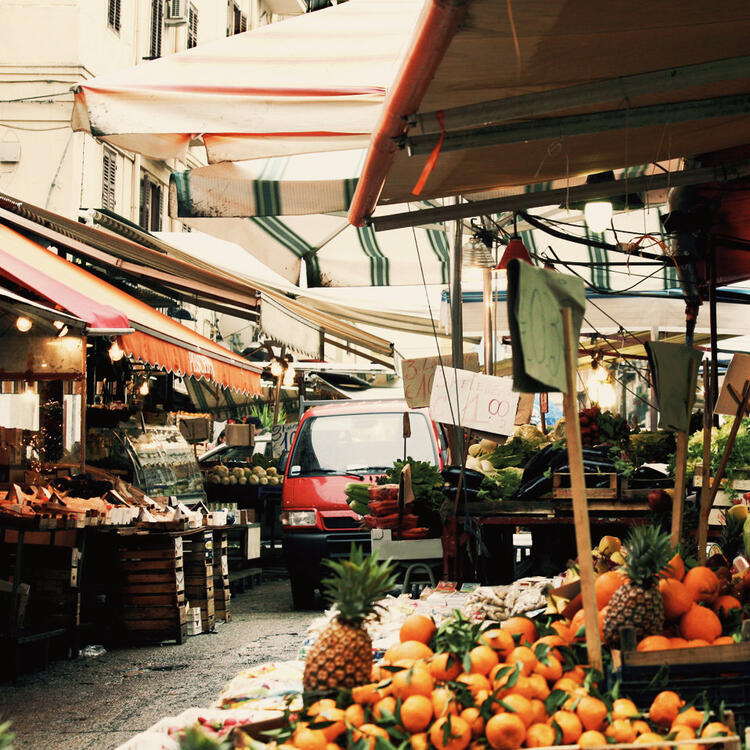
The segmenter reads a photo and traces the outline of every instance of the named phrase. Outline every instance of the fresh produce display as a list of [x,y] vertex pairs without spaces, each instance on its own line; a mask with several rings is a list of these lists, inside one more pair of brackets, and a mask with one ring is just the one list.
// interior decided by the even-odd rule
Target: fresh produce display
[[231,468],[224,465],[217,465],[209,470],[206,474],[206,480],[209,485],[239,486],[252,485],[267,485],[276,486],[283,483],[283,476],[279,474],[277,469],[272,466],[265,468],[261,466],[235,467]]
[[346,485],[345,490],[346,499],[350,509],[362,517],[368,513],[368,506],[370,495],[370,484],[359,482],[354,482]]
[[339,688],[350,688],[364,684],[370,680],[373,660],[371,639],[363,624],[366,619],[377,612],[379,600],[395,586],[396,578],[391,561],[379,562],[376,553],[365,556],[361,548],[352,544],[349,559],[341,561],[329,560],[323,561],[332,571],[332,575],[323,581],[324,593],[337,603],[338,614],[321,634],[311,649],[307,657],[303,680],[304,690],[333,690]]
[[[729,458],[725,472],[725,477],[730,480],[737,478],[748,478],[750,470],[750,418],[744,418],[738,430],[733,448],[729,455]],[[734,420],[733,418],[727,418],[720,428],[711,430],[711,471],[713,475],[717,470],[731,431]],[[688,441],[688,453],[687,468],[688,476],[693,475],[698,464],[702,462],[703,454],[703,432],[699,431],[691,435]]]
[[629,428],[627,422],[623,417],[616,415],[610,411],[602,411],[598,405],[579,411],[579,417],[582,445],[587,446],[604,445],[627,447],[629,436]]
[[438,511],[444,499],[443,492],[444,480],[437,467],[428,462],[419,461],[407,456],[406,461],[395,460],[393,467],[382,478],[378,479],[378,485],[389,484],[394,484],[398,485],[403,468],[408,463],[411,468],[411,475],[412,489],[416,502],[420,509]]

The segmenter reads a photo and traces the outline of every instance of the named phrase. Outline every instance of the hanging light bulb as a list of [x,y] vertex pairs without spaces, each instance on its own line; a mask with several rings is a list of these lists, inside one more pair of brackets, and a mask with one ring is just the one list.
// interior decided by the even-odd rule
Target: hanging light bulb
[[124,355],[124,352],[119,345],[117,341],[114,341],[108,350],[109,356],[112,362],[116,362],[121,360]]
[[611,381],[611,375],[607,368],[595,361],[592,365],[591,381],[588,389],[589,397],[592,402],[597,403],[603,410],[611,409],[616,404],[616,392],[614,386]]
[[16,321],[16,326],[19,331],[23,333],[28,332],[32,327],[32,321],[28,318],[24,316],[19,316]]
[[65,325],[62,321],[56,320],[54,322],[53,320],[53,325],[58,331],[65,327]]
[[69,331],[68,326],[63,324],[58,330],[57,337],[60,338],[67,336],[67,335]]
[[148,379],[145,379],[139,388],[139,391],[138,391],[140,395],[144,396],[148,395],[150,390],[149,381]]
[[284,387],[291,387],[294,385],[296,372],[292,364],[288,365],[283,378],[283,383]]
[[592,232],[601,233],[610,227],[613,213],[613,204],[609,201],[590,201],[585,204],[584,211],[585,220],[587,225]]
[[283,374],[284,370],[283,364],[277,359],[273,359],[270,365],[270,369],[271,375],[278,378]]

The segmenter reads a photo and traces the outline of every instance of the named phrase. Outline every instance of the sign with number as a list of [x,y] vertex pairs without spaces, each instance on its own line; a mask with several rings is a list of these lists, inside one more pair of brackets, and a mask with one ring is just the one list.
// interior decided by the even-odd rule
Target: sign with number
[[[453,363],[450,355],[401,360],[401,371],[404,388],[405,400],[410,408],[417,408],[429,406],[435,372],[438,366],[442,365],[450,367]],[[477,353],[466,353],[463,358],[465,371],[479,372],[479,358]]]
[[274,456],[280,455],[286,450],[290,449],[293,437],[297,429],[298,424],[284,424],[282,425],[275,425],[272,429],[271,433],[272,437],[272,450]]
[[457,425],[497,435],[509,435],[513,433],[519,394],[513,392],[511,378],[489,376],[446,367],[436,369],[430,400],[430,412],[433,419],[438,422]]

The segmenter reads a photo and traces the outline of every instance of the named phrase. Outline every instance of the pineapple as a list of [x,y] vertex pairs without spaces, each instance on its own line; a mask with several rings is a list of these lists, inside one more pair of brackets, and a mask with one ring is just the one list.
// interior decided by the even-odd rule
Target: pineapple
[[377,611],[379,600],[392,589],[396,582],[394,567],[390,561],[378,562],[376,552],[371,556],[364,555],[361,548],[352,545],[349,559],[341,561],[325,560],[324,564],[332,569],[333,575],[323,580],[324,594],[337,602],[338,614],[320,635],[307,656],[303,679],[304,691],[326,691],[353,687],[370,682],[373,662],[371,639],[363,625],[366,618]]
[[619,629],[623,626],[632,626],[636,631],[637,640],[662,631],[664,624],[664,613],[662,596],[658,587],[658,580],[667,567],[672,555],[670,535],[653,526],[639,526],[632,529],[624,546],[626,558],[621,570],[629,578],[629,583],[620,586],[609,600],[603,625],[603,640],[611,646],[619,645],[620,637]]

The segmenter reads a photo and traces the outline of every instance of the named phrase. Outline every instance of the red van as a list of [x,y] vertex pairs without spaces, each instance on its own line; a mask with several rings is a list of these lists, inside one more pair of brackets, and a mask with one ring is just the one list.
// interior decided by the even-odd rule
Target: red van
[[[282,495],[282,513],[283,543],[289,571],[294,607],[298,609],[311,608],[315,599],[315,591],[328,570],[320,564],[324,558],[347,557],[353,540],[369,549],[369,532],[361,529],[360,517],[348,508],[344,490],[347,483],[361,481],[373,483],[398,461],[406,456],[435,464],[442,470],[446,457],[439,431],[431,420],[427,409],[409,409],[404,401],[352,401],[346,400],[312,407],[304,413],[294,436],[286,464]],[[404,411],[409,413],[411,437],[403,438]]]

